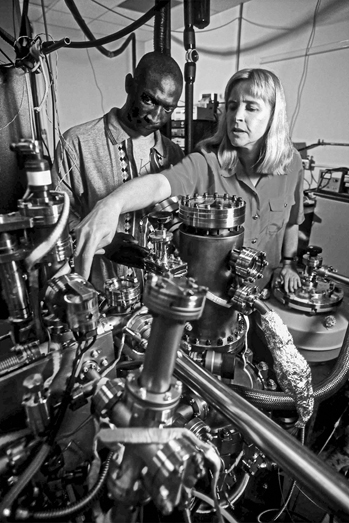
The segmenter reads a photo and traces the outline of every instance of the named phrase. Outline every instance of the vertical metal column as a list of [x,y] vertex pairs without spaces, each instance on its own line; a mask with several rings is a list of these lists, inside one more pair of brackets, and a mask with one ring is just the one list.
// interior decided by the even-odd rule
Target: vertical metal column
[[196,74],[196,63],[199,58],[198,52],[195,48],[195,38],[193,14],[193,0],[184,0],[184,18],[185,26],[183,35],[184,37],[184,46],[186,50],[186,62],[184,70],[185,90],[185,154],[189,154],[193,148],[193,91]]
[[[154,31],[153,46],[154,50],[164,54],[171,57],[171,0],[164,7],[156,11],[154,22]],[[171,139],[171,121],[170,119],[162,129],[162,134]],[[155,6],[159,5],[159,0],[156,0]]]

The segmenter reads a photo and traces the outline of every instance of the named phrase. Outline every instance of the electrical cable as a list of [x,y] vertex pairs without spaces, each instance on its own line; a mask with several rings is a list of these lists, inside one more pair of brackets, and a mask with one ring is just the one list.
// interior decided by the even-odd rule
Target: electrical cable
[[100,94],[101,104],[102,114],[105,114],[104,103],[103,93],[98,83],[96,74],[88,49],[86,49],[86,51],[88,58],[92,71],[94,79],[95,84]]
[[[334,425],[334,426],[330,434],[327,438],[321,448],[317,453],[317,455],[320,455],[324,450],[327,445],[338,427],[343,416],[347,410],[348,409],[348,405],[347,405]],[[321,507],[304,492],[298,484],[296,484],[297,490],[298,488],[299,493],[303,494],[309,501],[322,510],[324,509]],[[298,495],[293,504],[294,507],[298,498]]]
[[20,37],[28,38],[27,37],[27,24],[28,14],[29,4],[29,0],[24,0],[23,2],[20,29]]
[[0,37],[7,43],[11,46],[15,46],[14,45],[16,41],[15,37],[12,36],[3,29],[0,26]]
[[[93,42],[97,40],[84,20],[75,4],[74,0],[64,0],[67,6],[80,28],[88,39],[88,40]],[[113,51],[110,51],[102,46],[98,45],[96,49],[109,58],[113,58],[119,56],[126,48],[131,41],[134,46],[135,44],[135,36],[133,32],[120,47],[120,48]]]
[[332,430],[331,432],[324,443],[321,448],[317,453],[319,455],[322,453],[331,439],[339,425],[341,420],[343,416],[346,412],[349,407],[349,405],[346,405],[346,406],[338,419],[334,425]]
[[9,65],[15,66],[14,62],[11,59],[1,48],[0,51],[8,60],[9,62],[9,64],[5,64],[3,65],[7,65],[11,64]]
[[247,19],[247,18],[242,17],[242,19],[246,22],[256,26],[268,29],[284,31],[289,31],[293,28],[287,27],[282,27],[269,25],[257,23]]
[[[193,496],[208,504],[214,508],[215,508],[215,504],[213,499],[206,495],[194,489],[192,491]],[[227,510],[222,507],[220,509],[223,517],[230,523],[239,523]]]
[[[45,90],[42,101],[40,102],[39,106],[34,107],[34,111],[39,112],[40,112],[46,100],[48,95],[49,87],[48,81],[44,70],[42,57],[40,55],[39,61],[42,72],[44,78]],[[30,72],[34,72],[33,70]]]
[[[274,35],[254,41],[247,45],[244,45],[244,53],[258,50],[260,53],[260,49],[271,44],[277,44],[286,38],[291,34],[294,38],[296,34],[300,34],[309,24],[309,17],[300,21],[295,22],[293,26],[281,34]],[[197,49],[200,54],[212,56],[227,57],[233,56],[237,51],[233,48],[225,48],[215,49],[211,47],[205,48],[197,45]],[[331,14],[335,8],[342,9],[344,4],[343,0],[333,0],[329,2],[322,8],[321,13],[322,18],[325,19],[326,15]],[[182,46],[182,40],[173,35],[172,40]]]
[[[292,29],[289,27],[281,27],[263,24],[251,21],[244,17],[242,17],[242,20],[246,21],[246,22],[263,28],[284,31],[289,31]],[[134,22],[135,19],[126,15],[107,6],[96,0],[91,0],[92,2],[113,13],[119,16]],[[236,17],[231,20],[219,26],[208,29],[199,30],[199,34],[215,31],[225,27],[238,20],[241,17]],[[171,33],[176,33],[181,34],[184,32],[180,30],[173,30],[172,28]],[[152,28],[151,25],[145,23],[144,25],[147,27]]]
[[[134,22],[136,20],[124,14],[101,3],[96,0],[90,0],[94,3],[115,14],[119,16]],[[230,24],[239,19],[239,17],[236,17],[228,22],[214,28],[202,30],[200,30],[200,34],[202,33],[214,31],[218,29],[220,29]],[[171,33],[175,33],[182,34],[183,32],[184,31],[178,30],[173,30],[172,28]],[[150,25],[145,23],[144,26],[148,27],[153,29],[153,26]]]
[[70,39],[64,39],[52,44],[49,42],[43,42],[42,53],[47,54],[62,47],[75,48],[92,48],[112,42],[130,34],[143,25],[147,21],[154,16],[157,11],[166,6],[169,0],[159,0],[159,3],[138,19],[137,22],[131,24],[120,31],[93,41],[94,42],[78,41],[70,41]]
[[[261,519],[262,515],[264,515],[271,512],[277,512],[275,516],[272,518],[271,522],[276,522],[279,518],[287,508],[293,494],[294,490],[296,486],[296,482],[297,481],[293,480],[290,488],[281,508],[273,508],[262,511],[257,517],[257,522],[262,523]],[[305,429],[303,426],[300,431],[301,435],[301,442],[304,446]]]
[[18,15],[20,14],[19,12],[19,8],[18,4],[17,3],[13,1],[12,4],[12,15],[13,33],[16,38],[17,28],[16,30],[16,25],[15,8],[17,8],[18,6]]
[[74,514],[80,513],[90,507],[93,502],[98,498],[101,493],[106,480],[111,460],[113,456],[113,452],[110,452],[101,468],[101,473],[95,484],[89,492],[82,498],[70,504],[64,508],[54,509],[42,511],[34,511],[28,515],[32,520],[42,520],[46,521],[52,519],[71,520],[70,516]]
[[23,83],[23,87],[22,96],[18,110],[14,117],[6,124],[1,128],[0,129],[1,132],[3,130],[12,124],[16,119],[19,115],[21,111],[24,99],[25,92],[26,88],[25,83]]
[[64,439],[70,438],[73,436],[88,424],[94,417],[92,414],[89,414],[86,419],[83,420],[73,431],[61,434],[59,436],[57,443]]
[[11,512],[11,507],[22,491],[32,478],[39,470],[47,457],[51,449],[51,446],[44,442],[36,455],[24,472],[17,477],[17,480],[12,487],[9,492],[5,495],[0,504],[0,519],[4,516],[6,520],[10,516]]
[[[52,70],[52,66],[51,55],[45,56],[45,60],[50,82],[51,96],[52,111],[53,127],[53,155],[55,150],[56,145],[55,134],[55,113],[54,115],[55,107],[55,103],[53,93],[53,80],[51,72]],[[51,35],[49,34],[48,29],[44,0],[41,0],[42,13],[46,40],[53,39]],[[52,164],[52,159],[51,162]]]
[[290,121],[290,135],[292,136],[294,129],[295,124],[298,117],[301,105],[301,99],[303,91],[306,81],[308,71],[309,57],[309,51],[312,45],[315,36],[317,15],[321,4],[321,0],[317,0],[317,3],[314,11],[311,31],[306,48],[305,53],[302,75],[301,76],[297,91],[297,95],[296,104],[293,114]]

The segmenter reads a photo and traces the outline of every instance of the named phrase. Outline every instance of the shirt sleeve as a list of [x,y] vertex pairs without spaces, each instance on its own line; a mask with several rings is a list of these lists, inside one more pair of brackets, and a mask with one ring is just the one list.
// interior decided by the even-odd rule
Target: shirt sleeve
[[291,164],[291,170],[288,174],[288,176],[296,177],[296,182],[294,190],[294,196],[295,202],[291,209],[289,220],[289,224],[302,224],[305,218],[304,211],[304,204],[303,206],[304,198],[303,194],[304,188],[304,171],[301,159],[299,153],[295,150],[294,158]]
[[171,165],[175,165],[179,162],[184,158],[184,153],[180,146],[171,141],[170,140],[169,151],[169,160]]
[[199,153],[192,153],[187,156],[181,161],[169,169],[162,171],[162,173],[169,181],[171,188],[171,196],[190,195],[197,191],[199,193],[207,191],[207,184],[208,166],[204,156]]
[[82,194],[82,182],[79,164],[79,159],[74,149],[73,142],[70,140],[69,131],[63,135],[56,149],[53,167],[52,168],[52,181],[54,190],[66,192],[68,194],[70,202],[69,229],[73,230],[77,224],[81,221],[81,208],[79,195]]

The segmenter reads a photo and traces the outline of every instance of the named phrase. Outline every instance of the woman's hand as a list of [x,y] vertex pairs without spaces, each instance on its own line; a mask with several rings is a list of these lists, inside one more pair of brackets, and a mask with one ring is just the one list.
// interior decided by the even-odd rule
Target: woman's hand
[[119,219],[120,213],[117,205],[111,194],[98,202],[93,209],[80,223],[75,229],[75,233],[77,244],[75,254],[75,269],[83,278],[88,279],[91,269],[93,258],[95,254],[104,254],[103,248],[111,242],[115,235]]
[[284,264],[281,270],[280,275],[281,282],[283,283],[284,289],[286,293],[291,293],[296,291],[301,285],[301,281],[294,263],[290,264]]

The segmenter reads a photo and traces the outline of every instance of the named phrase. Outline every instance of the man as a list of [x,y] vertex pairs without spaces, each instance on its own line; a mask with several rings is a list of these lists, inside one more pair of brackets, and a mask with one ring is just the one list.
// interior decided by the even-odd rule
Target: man
[[[142,57],[136,68],[134,75],[128,74],[125,79],[126,101],[122,108],[113,108],[101,118],[73,127],[64,134],[57,149],[53,171],[53,182],[57,190],[64,190],[69,194],[71,204],[70,227],[71,231],[90,213],[97,203],[125,182],[136,177],[156,172],[175,164],[182,159],[183,153],[180,147],[161,135],[159,129],[167,123],[180,98],[183,85],[182,73],[177,63],[169,56],[156,52],[150,52]],[[94,262],[90,279],[96,288],[102,291],[104,280],[119,275],[127,274],[127,268],[115,265],[103,256],[96,256]],[[143,212],[125,214],[119,222],[117,231],[131,234],[138,240],[139,234],[139,223]]]

